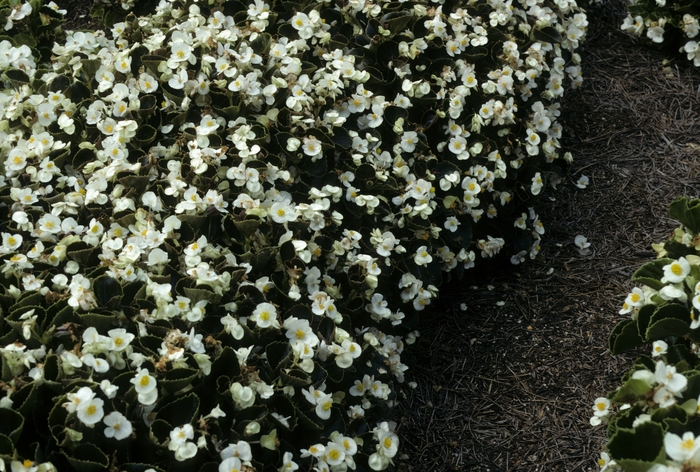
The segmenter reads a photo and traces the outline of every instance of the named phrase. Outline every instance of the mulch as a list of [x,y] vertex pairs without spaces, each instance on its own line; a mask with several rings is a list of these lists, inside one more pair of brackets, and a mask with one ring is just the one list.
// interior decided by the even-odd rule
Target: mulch
[[[606,439],[604,429],[589,426],[593,400],[619,386],[621,375],[631,367],[635,354],[611,357],[606,340],[611,330],[625,316],[617,314],[628,291],[634,286],[629,279],[637,268],[655,256],[650,244],[665,240],[678,224],[667,217],[668,204],[679,196],[698,196],[700,177],[700,71],[682,61],[664,62],[669,56],[618,30],[625,15],[625,0],[606,0],[602,5],[590,5],[588,39],[582,46],[584,85],[568,93],[562,106],[563,144],[576,158],[568,178],[554,191],[548,190],[536,209],[546,227],[541,254],[534,260],[498,273],[479,268],[460,281],[449,284],[421,320],[419,340],[401,355],[409,367],[395,411],[402,454],[395,462],[400,472],[491,471],[591,471]],[[55,0],[69,11],[66,30],[92,26],[87,17],[89,1]],[[591,242],[590,252],[580,253],[572,241],[581,233]],[[577,189],[573,183],[583,173],[592,181],[587,189]]]
[[[420,340],[401,355],[409,367],[396,414],[403,457],[396,463],[399,471],[598,471],[596,461],[606,440],[604,427],[594,428],[589,425],[593,400],[618,387],[623,373],[632,367],[636,353],[613,357],[608,350],[608,334],[624,316],[617,314],[630,288],[632,273],[656,256],[650,244],[664,241],[679,224],[668,217],[668,205],[679,196],[697,197],[700,181],[700,71],[680,60],[663,63],[669,56],[618,30],[626,14],[624,0],[612,0],[588,7],[589,35],[581,50],[584,85],[568,93],[562,105],[563,145],[575,158],[568,180],[546,195],[537,210],[546,228],[540,256],[506,273],[492,274],[480,269],[469,278],[442,288],[440,301],[422,319]],[[573,241],[581,233],[591,242],[590,254],[581,254]],[[583,191],[573,184],[582,173],[592,182]]]

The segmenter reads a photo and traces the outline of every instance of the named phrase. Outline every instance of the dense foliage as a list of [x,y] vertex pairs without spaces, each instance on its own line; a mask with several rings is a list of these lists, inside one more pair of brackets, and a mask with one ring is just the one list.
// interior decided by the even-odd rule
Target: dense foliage
[[[106,32],[62,32],[53,21],[62,13],[52,4],[11,2],[4,11],[7,35],[0,39],[0,207],[2,399],[0,403],[0,458],[14,470],[280,470],[384,470],[398,452],[398,439],[387,416],[406,368],[399,358],[417,317],[437,294],[445,272],[455,275],[503,251],[516,264],[537,254],[544,227],[532,208],[533,198],[563,175],[565,160],[559,153],[558,101],[567,83],[580,84],[580,58],[574,52],[588,23],[573,1],[456,3],[388,2],[298,2],[164,0],[101,6],[94,11],[108,22]],[[48,33],[56,40],[47,50],[42,35]],[[36,33],[35,47],[23,38]]]

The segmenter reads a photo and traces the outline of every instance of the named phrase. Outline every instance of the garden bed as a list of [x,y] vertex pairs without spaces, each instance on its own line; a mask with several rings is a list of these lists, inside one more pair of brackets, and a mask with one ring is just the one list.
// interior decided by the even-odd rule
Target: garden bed
[[[532,263],[465,280],[443,289],[437,308],[422,319],[420,342],[404,353],[409,369],[406,382],[417,382],[416,389],[405,388],[399,431],[407,457],[400,466],[407,471],[598,471],[595,462],[606,439],[604,429],[589,426],[592,400],[619,386],[621,374],[631,368],[635,353],[612,358],[608,349],[608,336],[613,326],[627,315],[617,314],[627,293],[632,287],[631,276],[643,263],[657,257],[650,244],[665,240],[678,225],[667,217],[667,206],[680,195],[696,196],[700,178],[700,94],[700,72],[688,62],[670,62],[666,71],[662,62],[669,57],[618,30],[626,14],[624,1],[606,1],[603,5],[590,7],[588,39],[581,47],[584,81],[582,87],[567,95],[562,106],[563,144],[575,155],[570,179],[542,203],[540,214],[547,230],[541,255]],[[590,254],[581,255],[573,240],[580,233],[588,238]],[[573,184],[582,173],[591,179],[584,191]],[[468,304],[467,312],[461,312],[461,303]]]

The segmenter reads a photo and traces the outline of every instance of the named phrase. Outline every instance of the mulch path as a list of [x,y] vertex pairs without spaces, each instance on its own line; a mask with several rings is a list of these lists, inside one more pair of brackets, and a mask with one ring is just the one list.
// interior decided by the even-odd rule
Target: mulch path
[[[422,318],[419,341],[405,350],[402,358],[409,366],[395,413],[403,456],[395,462],[400,472],[493,471],[592,471],[605,439],[604,429],[588,426],[593,399],[619,386],[621,375],[632,366],[633,354],[611,357],[607,344],[608,333],[623,316],[617,313],[627,293],[633,286],[629,279],[637,268],[655,256],[650,244],[665,240],[677,224],[666,216],[669,203],[679,196],[698,196],[700,174],[700,71],[682,61],[662,62],[669,57],[618,30],[625,15],[625,0],[607,0],[603,5],[592,5],[588,10],[589,23],[588,39],[581,47],[585,84],[567,95],[562,107],[565,148],[575,155],[570,178],[545,195],[537,210],[546,227],[541,254],[534,260],[496,273],[480,268],[462,280],[441,289],[441,297]],[[55,0],[69,9],[67,30],[91,24],[86,16],[91,1]],[[581,254],[572,241],[580,233],[591,242],[590,254]],[[583,191],[572,184],[581,173],[589,176],[591,184]]]
[[[584,86],[568,93],[562,106],[563,144],[575,156],[569,180],[547,194],[537,210],[546,227],[541,253],[536,260],[512,268],[509,273],[491,274],[480,269],[469,278],[442,288],[440,301],[422,319],[420,340],[401,355],[409,367],[396,417],[404,457],[397,462],[399,471],[598,471],[596,461],[606,440],[604,428],[589,426],[593,400],[619,386],[622,374],[632,366],[635,355],[611,357],[607,342],[610,331],[625,316],[617,314],[628,291],[632,289],[631,275],[644,263],[656,257],[650,244],[664,241],[678,224],[668,218],[668,205],[679,196],[700,196],[700,71],[681,61],[662,63],[669,57],[618,30],[625,16],[625,1],[613,0],[588,8],[589,37],[582,47]],[[590,254],[582,255],[573,242],[579,233],[591,241]],[[583,191],[572,184],[583,173],[592,181]]]

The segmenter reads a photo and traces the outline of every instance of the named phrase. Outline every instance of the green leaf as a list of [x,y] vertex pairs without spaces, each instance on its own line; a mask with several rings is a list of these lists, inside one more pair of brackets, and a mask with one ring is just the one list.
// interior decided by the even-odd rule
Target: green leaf
[[176,368],[166,373],[163,380],[158,381],[158,385],[162,387],[167,393],[173,393],[186,387],[191,384],[193,380],[197,377],[199,370],[186,368]]
[[285,367],[291,360],[292,356],[292,352],[290,344],[285,341],[278,341],[268,344],[265,350],[267,356],[267,360],[270,366],[277,375],[281,368]]
[[641,283],[656,290],[660,290],[666,285],[661,282],[664,272],[662,267],[673,262],[673,259],[661,258],[654,261],[644,264],[641,268],[636,271],[632,277],[632,281],[636,283]]
[[625,351],[631,349],[644,345],[644,340],[640,337],[635,320],[628,319],[620,322],[616,325],[609,337],[609,348],[612,354],[615,355]]
[[98,447],[93,444],[87,443],[89,444],[81,444],[74,449],[71,456],[65,453],[67,459],[77,472],[98,472],[106,469],[109,464],[109,459]]
[[696,234],[700,232],[700,199],[695,199],[689,200],[685,197],[681,197],[671,203],[669,212],[670,216],[680,222],[691,231]]
[[0,434],[4,435],[10,438],[15,445],[21,434],[24,424],[24,417],[18,412],[5,407],[0,410]]
[[149,431],[149,436],[152,442],[160,446],[164,446],[168,440],[170,432],[173,430],[173,426],[166,421],[159,419],[155,419],[150,426]]
[[9,458],[13,457],[15,453],[15,449],[13,444],[9,437],[3,434],[0,434],[0,459],[4,458],[7,461],[9,461]]
[[304,387],[311,384],[311,380],[308,374],[303,371],[299,369],[290,369],[289,371],[280,371],[280,377],[282,381],[285,386]]
[[190,424],[197,415],[199,410],[199,398],[195,393],[191,393],[177,398],[166,405],[157,412],[156,418],[164,420],[174,426],[181,426],[185,424]]
[[117,326],[117,320],[115,315],[104,315],[93,313],[87,313],[78,315],[86,327],[94,327],[100,334],[105,333],[109,330]]
[[646,332],[646,339],[649,341],[666,339],[669,337],[681,337],[690,332],[690,328],[687,322],[672,318],[667,318],[652,324]]
[[638,399],[644,397],[646,393],[650,391],[652,387],[646,382],[640,379],[629,379],[618,390],[612,400],[618,403],[632,403]]
[[[624,460],[630,461],[629,463],[634,469],[623,468],[626,470],[645,471],[655,463],[665,459],[665,452],[663,446],[663,440],[664,432],[662,427],[657,423],[651,421],[640,424],[634,430],[626,429],[619,429],[613,436],[607,445],[607,449],[612,457],[616,458],[618,463]],[[643,468],[645,464],[643,463],[648,463],[647,468]]]
[[556,44],[561,42],[561,35],[555,27],[548,26],[540,29],[534,30],[534,37],[539,41],[552,43]]

